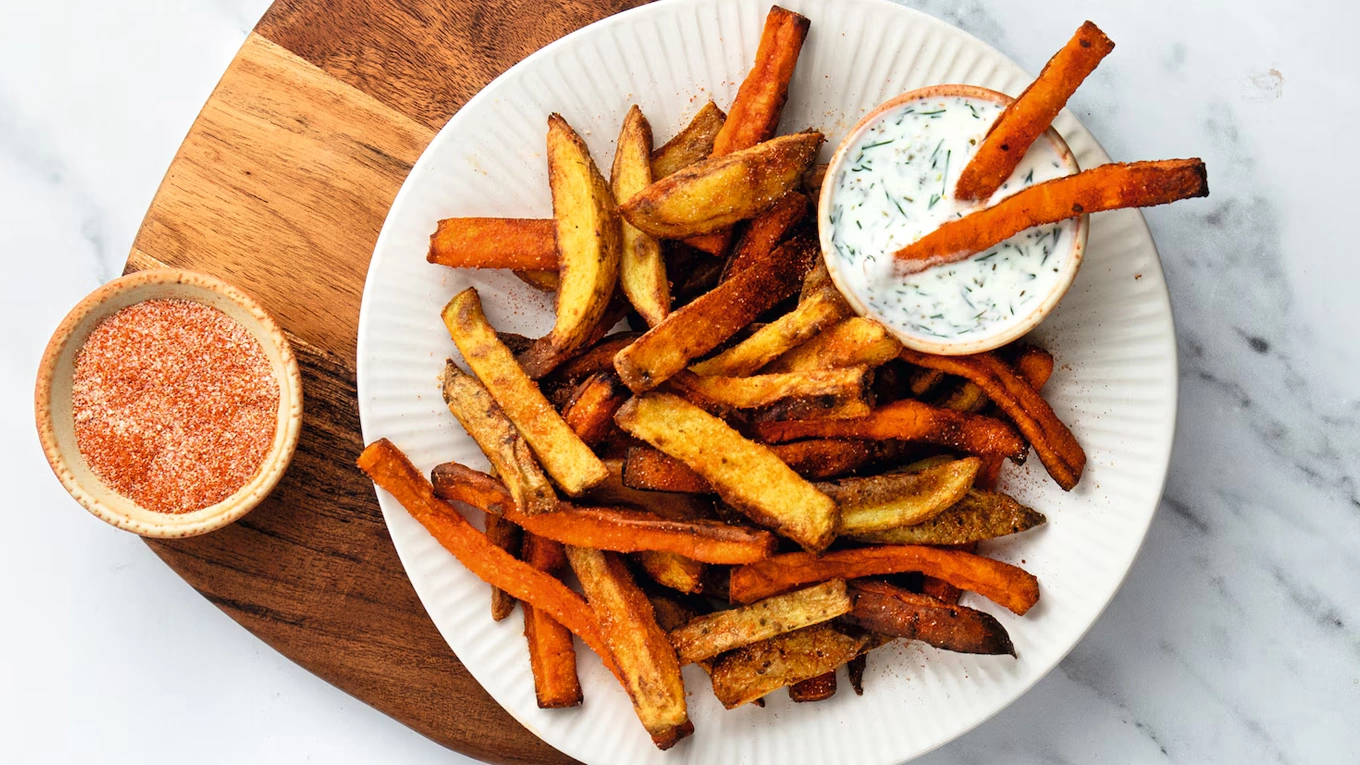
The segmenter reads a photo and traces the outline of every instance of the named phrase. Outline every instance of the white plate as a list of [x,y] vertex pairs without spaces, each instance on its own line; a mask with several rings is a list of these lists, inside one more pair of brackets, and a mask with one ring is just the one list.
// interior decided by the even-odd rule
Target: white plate
[[[1004,488],[1049,516],[1047,527],[986,547],[987,554],[1022,565],[1041,580],[1042,600],[1023,618],[971,595],[964,602],[994,614],[1008,630],[1020,657],[980,657],[900,644],[871,654],[863,698],[844,689],[828,702],[794,705],[783,692],[772,694],[767,707],[722,711],[700,670],[685,671],[695,735],[667,753],[657,752],[638,723],[622,690],[588,651],[580,651],[585,705],[572,711],[537,709],[519,612],[497,625],[489,617],[488,588],[451,558],[386,492],[377,492],[395,545],[420,599],[449,645],[492,696],[528,728],[568,755],[593,763],[887,763],[904,761],[949,741],[1001,710],[1056,665],[1086,632],[1119,587],[1137,552],[1157,505],[1167,470],[1176,410],[1176,355],[1167,290],[1154,244],[1139,212],[1125,211],[1094,215],[1086,263],[1065,302],[1035,334],[1059,364],[1045,394],[1088,451],[1089,461],[1081,487],[1067,495],[1048,479],[1037,460],[1006,473]],[[710,97],[727,108],[752,61],[769,0],[667,0],[606,19],[550,45],[508,71],[467,103],[430,144],[399,193],[378,241],[365,290],[358,337],[358,386],[364,438],[390,437],[424,470],[450,458],[484,468],[484,459],[443,405],[436,381],[445,358],[457,354],[439,319],[439,310],[456,291],[475,284],[496,328],[531,335],[547,332],[552,322],[551,301],[506,273],[457,271],[426,264],[424,257],[436,219],[453,216],[550,216],[544,149],[547,114],[558,110],[584,136],[601,168],[609,168],[613,142],[629,103],[640,103],[661,143]],[[827,154],[866,110],[901,92],[933,83],[966,82],[1017,94],[1031,78],[990,46],[933,18],[882,0],[786,0],[785,4],[813,20],[783,119],[784,131],[815,126],[828,133]],[[1106,153],[1069,113],[1055,122],[1084,168],[1108,161]],[[1058,30],[1052,48],[1066,41]]]

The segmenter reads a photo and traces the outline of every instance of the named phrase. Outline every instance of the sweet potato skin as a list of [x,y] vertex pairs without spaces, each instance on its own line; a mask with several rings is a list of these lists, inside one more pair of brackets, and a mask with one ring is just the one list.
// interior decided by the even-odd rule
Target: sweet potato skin
[[804,438],[854,438],[876,440],[916,441],[940,445],[978,455],[1007,457],[1017,461],[1023,459],[1026,451],[1026,444],[1008,424],[997,419],[937,408],[916,400],[902,400],[875,409],[868,416],[854,419],[823,419],[760,423],[755,427],[759,438],[768,442],[781,442]]
[[874,632],[893,637],[921,641],[938,648],[963,653],[1016,656],[1015,649],[1004,627],[990,614],[963,606],[946,604],[928,595],[915,593],[883,582],[868,580],[857,580],[849,584],[855,607],[843,620]]

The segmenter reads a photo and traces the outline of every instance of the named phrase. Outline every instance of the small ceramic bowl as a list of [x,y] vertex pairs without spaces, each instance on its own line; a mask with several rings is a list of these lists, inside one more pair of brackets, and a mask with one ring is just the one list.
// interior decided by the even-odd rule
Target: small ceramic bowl
[[[836,178],[848,148],[856,144],[862,134],[873,126],[884,112],[913,101],[936,98],[962,96],[1008,105],[1014,99],[997,91],[965,84],[941,84],[910,91],[881,104],[861,119],[838,146],[827,169],[819,198],[818,228],[823,256],[833,281],[858,315],[879,319],[850,288],[840,272],[832,240],[833,228],[829,219]],[[1077,218],[1072,252],[1050,293],[1023,319],[982,337],[956,340],[942,340],[925,338],[900,331],[886,322],[881,322],[906,347],[922,352],[940,355],[963,355],[983,352],[1000,347],[1025,335],[1041,323],[1063,298],[1071,286],[1081,265],[1089,230],[1089,214]],[[1050,128],[1037,140],[1048,140],[1073,174],[1080,170],[1070,148],[1056,131]]]
[[[41,360],[35,392],[36,423],[43,449],[52,469],[69,493],[92,514],[115,526],[147,537],[174,538],[193,536],[216,530],[242,517],[270,493],[286,469],[296,448],[301,425],[302,395],[300,373],[291,347],[277,323],[252,299],[234,287],[212,277],[179,269],[157,269],[130,274],[104,285],[83,299],[63,320],[52,337]],[[93,329],[102,321],[125,307],[153,299],[186,299],[216,308],[246,328],[260,343],[279,383],[280,398],[275,439],[259,470],[249,482],[221,503],[195,511],[179,514],[151,511],[110,489],[92,472],[77,447],[72,410],[72,383],[76,356]]]

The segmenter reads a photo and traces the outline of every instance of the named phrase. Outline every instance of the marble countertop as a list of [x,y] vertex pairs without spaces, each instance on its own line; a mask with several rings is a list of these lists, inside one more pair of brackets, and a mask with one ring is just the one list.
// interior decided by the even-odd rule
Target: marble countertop
[[[1083,17],[1097,21],[1120,46],[1075,98],[1072,106],[1116,159],[1200,155],[1210,166],[1211,204],[1153,209],[1147,214],[1166,266],[1177,321],[1181,366],[1181,413],[1166,498],[1124,587],[1090,633],[1060,666],[1023,698],[975,731],[921,760],[928,763],[1360,762],[1360,564],[1360,336],[1351,317],[1360,265],[1349,230],[1360,154],[1349,150],[1360,107],[1350,95],[1360,86],[1359,5],[1319,0],[1278,2],[907,0],[979,36],[1035,71]],[[175,576],[136,538],[105,526],[79,509],[49,473],[32,429],[31,391],[38,358],[50,332],[80,296],[117,274],[164,170],[201,105],[269,0],[56,0],[5,4],[0,11],[0,234],[8,272],[0,282],[0,429],[0,475],[8,491],[0,553],[0,592],[7,611],[0,643],[0,762],[181,762],[189,752],[196,762],[467,762],[305,673],[244,631]]]

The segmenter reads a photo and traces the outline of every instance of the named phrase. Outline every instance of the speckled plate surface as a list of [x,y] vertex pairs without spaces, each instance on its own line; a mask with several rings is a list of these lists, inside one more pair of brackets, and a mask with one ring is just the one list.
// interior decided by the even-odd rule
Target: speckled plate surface
[[[668,753],[657,752],[636,720],[625,694],[587,650],[579,664],[587,702],[575,710],[539,710],[535,701],[519,613],[498,624],[489,619],[487,588],[453,559],[385,492],[378,493],[396,548],[425,607],[452,649],[498,702],[552,746],[591,763],[889,763],[905,761],[956,737],[1001,710],[1055,666],[1087,631],[1125,578],[1157,506],[1168,465],[1176,411],[1176,359],[1169,299],[1155,247],[1139,212],[1123,211],[1093,215],[1085,264],[1064,303],[1034,334],[1059,363],[1045,394],[1088,451],[1087,473],[1078,489],[1067,495],[1048,479],[1036,461],[1004,473],[1003,488],[1049,515],[1047,527],[988,546],[985,553],[1024,566],[1041,580],[1042,600],[1025,618],[969,594],[964,602],[994,614],[1010,632],[1019,658],[957,655],[917,645],[893,645],[871,654],[863,698],[844,691],[825,703],[795,705],[776,692],[765,709],[722,710],[696,667],[685,670],[695,735]],[[498,78],[454,116],[429,146],[399,193],[379,239],[366,285],[358,338],[358,381],[364,438],[390,437],[424,470],[451,458],[482,468],[487,463],[442,404],[436,381],[445,357],[458,356],[439,319],[439,309],[457,290],[476,285],[496,328],[531,335],[545,333],[552,324],[551,300],[506,273],[455,271],[424,262],[428,236],[439,218],[470,215],[547,217],[551,213],[544,154],[547,114],[558,110],[584,135],[600,167],[608,168],[618,127],[630,103],[638,103],[649,117],[659,144],[674,134],[708,97],[727,107],[752,61],[769,0],[665,0],[602,21],[544,48]],[[783,4],[813,20],[782,123],[784,131],[813,126],[828,133],[827,154],[864,113],[894,95],[932,83],[965,82],[1017,94],[1031,78],[993,48],[936,19],[882,0],[788,0]],[[1094,138],[1067,112],[1055,124],[1085,168],[1109,160]]]

